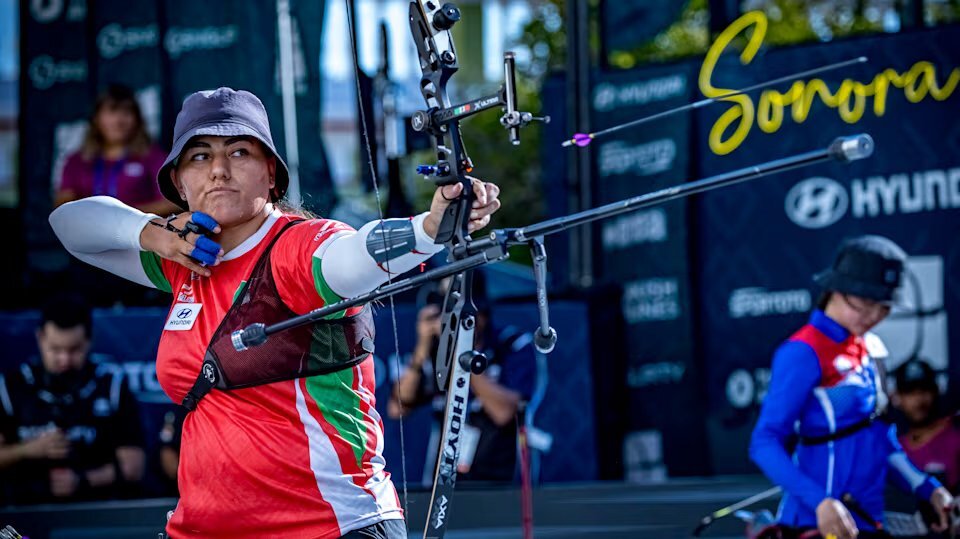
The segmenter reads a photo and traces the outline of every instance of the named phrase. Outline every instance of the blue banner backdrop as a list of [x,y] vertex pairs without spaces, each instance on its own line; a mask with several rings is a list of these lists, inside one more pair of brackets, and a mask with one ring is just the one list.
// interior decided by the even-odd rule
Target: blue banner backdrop
[[[889,236],[911,255],[906,293],[929,313],[898,312],[876,329],[890,350],[889,371],[916,353],[944,373],[941,380],[953,405],[957,404],[960,362],[949,360],[960,348],[960,332],[949,330],[960,316],[960,92],[956,92],[960,76],[960,27],[771,50],[743,65],[735,52],[721,57],[710,78],[703,77],[713,66],[709,56],[701,73],[700,88],[709,97],[710,87],[737,88],[777,76],[864,55],[870,62],[779,88],[780,95],[752,93],[702,110],[696,117],[696,140],[701,144],[695,164],[702,177],[825,146],[837,136],[866,132],[876,140],[875,156],[849,165],[834,163],[809,167],[703,195],[696,204],[697,269],[700,337],[707,377],[708,422],[714,471],[736,473],[756,470],[747,459],[749,436],[768,382],[771,357],[776,345],[805,322],[808,312],[815,306],[818,293],[810,277],[830,264],[838,244],[846,237],[870,233]],[[749,14],[745,28],[763,23]],[[721,135],[724,117],[734,121]],[[763,39],[762,25],[752,39]]]
[[[665,414],[664,410],[698,410],[701,404],[697,372],[694,363],[687,227],[687,201],[680,200],[598,222],[595,274],[600,282],[615,282],[623,287],[621,307],[627,330],[623,351],[627,356],[626,384],[630,395],[629,431],[624,443],[625,473],[630,480],[662,480],[668,470],[675,475],[702,475],[708,473],[707,462],[696,455],[705,442],[703,424],[697,414]],[[598,206],[685,182],[689,175],[690,121],[659,121],[630,129],[596,141],[591,147],[594,160],[595,202]],[[594,131],[623,122],[625,118],[638,118],[689,102],[696,73],[688,64],[646,68],[640,78],[634,73],[598,73],[591,97]]]

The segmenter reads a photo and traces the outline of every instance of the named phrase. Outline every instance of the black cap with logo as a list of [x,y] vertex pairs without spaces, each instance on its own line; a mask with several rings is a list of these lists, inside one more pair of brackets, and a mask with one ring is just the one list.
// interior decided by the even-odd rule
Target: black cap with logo
[[907,255],[897,244],[885,237],[874,235],[866,235],[847,240],[841,246],[831,267],[815,275],[814,280],[825,289],[861,297],[885,303],[902,303],[899,290]]

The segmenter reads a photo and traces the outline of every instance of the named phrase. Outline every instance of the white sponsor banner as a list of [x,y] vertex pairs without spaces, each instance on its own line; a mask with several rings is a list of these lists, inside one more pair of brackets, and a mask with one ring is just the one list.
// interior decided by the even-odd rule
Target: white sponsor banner
[[681,381],[686,371],[687,366],[681,362],[656,362],[631,367],[628,371],[627,376],[627,386],[633,388],[642,388],[651,386],[675,384]]
[[810,291],[802,289],[779,291],[770,291],[760,287],[737,288],[732,292],[728,302],[728,308],[730,316],[735,319],[751,317],[758,317],[807,312],[812,308],[812,300]]
[[137,27],[133,26],[127,27],[114,23],[103,27],[98,34],[96,40],[100,56],[105,59],[113,59],[124,53],[143,48],[156,46],[159,42],[159,34],[157,25],[153,24]]
[[687,77],[683,74],[673,74],[667,76],[619,85],[611,83],[603,83],[596,86],[593,93],[593,104],[595,111],[604,112],[627,106],[636,106],[659,102],[687,95]]
[[43,55],[33,58],[28,67],[28,76],[34,88],[38,90],[46,90],[57,84],[75,82],[86,82],[88,73],[87,61],[83,60],[56,59],[47,55]]
[[175,59],[186,53],[201,50],[209,50],[229,48],[238,41],[238,29],[234,24],[229,26],[192,28],[186,27],[171,27],[164,37],[164,47],[170,56]]
[[676,143],[671,139],[660,139],[650,142],[633,145],[620,141],[614,141],[602,144],[599,149],[598,161],[599,177],[605,177],[615,175],[632,174],[640,176],[647,176],[670,170],[673,165],[677,154]]
[[603,221],[602,244],[605,251],[610,251],[624,249],[636,245],[647,243],[658,243],[666,241],[668,237],[667,220],[666,212],[662,209],[657,208],[629,214],[612,219]]
[[625,319],[629,324],[657,321],[666,321],[678,319],[681,313],[679,298],[679,286],[677,278],[652,278],[629,282],[625,284],[622,302],[622,306]]
[[784,205],[787,217],[798,226],[813,229],[823,228],[831,225],[848,215],[856,219],[912,214],[960,208],[960,167],[947,169],[939,169],[893,174],[889,176],[871,176],[864,179],[852,179],[849,190],[841,183],[826,177],[812,177],[796,183],[787,194]]

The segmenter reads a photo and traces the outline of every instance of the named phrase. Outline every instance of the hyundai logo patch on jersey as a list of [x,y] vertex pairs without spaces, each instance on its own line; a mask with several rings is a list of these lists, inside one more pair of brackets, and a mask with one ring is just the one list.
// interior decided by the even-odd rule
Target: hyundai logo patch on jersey
[[186,331],[192,329],[202,307],[201,303],[177,303],[172,308],[164,327],[164,331]]

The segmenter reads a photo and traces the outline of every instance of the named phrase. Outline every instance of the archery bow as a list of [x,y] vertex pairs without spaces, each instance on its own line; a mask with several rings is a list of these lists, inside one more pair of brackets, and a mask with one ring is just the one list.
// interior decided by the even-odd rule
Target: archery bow
[[[435,241],[447,247],[448,265],[395,282],[390,281],[374,291],[347,299],[273,325],[253,324],[232,334],[233,343],[238,352],[265,342],[270,335],[298,326],[312,323],[349,308],[389,297],[393,296],[436,280],[452,277],[441,312],[441,335],[435,370],[438,386],[447,393],[438,459],[424,533],[425,539],[441,539],[447,527],[457,471],[461,429],[466,420],[470,375],[484,371],[487,358],[472,349],[476,311],[472,299],[472,269],[507,258],[508,246],[524,244],[532,250],[540,326],[534,335],[535,348],[544,353],[553,349],[558,336],[549,324],[546,285],[546,252],[541,237],[572,227],[693,194],[802,166],[832,160],[850,161],[867,157],[873,152],[873,142],[867,134],[835,140],[828,148],[800,154],[646,194],[590,210],[517,229],[495,230],[485,237],[472,241],[467,228],[474,196],[469,174],[474,167],[465,150],[459,124],[460,120],[486,110],[502,107],[501,123],[508,131],[512,144],[520,143],[520,129],[534,121],[550,121],[518,110],[513,53],[504,56],[504,83],[498,93],[455,105],[448,99],[447,83],[460,66],[450,30],[460,18],[460,11],[451,3],[438,4],[433,0],[410,0],[409,23],[419,56],[422,74],[420,88],[428,109],[416,112],[412,120],[413,128],[434,137],[437,163],[418,166],[418,171],[439,186],[462,184],[461,193],[445,210]],[[370,145],[362,102],[359,111],[364,140]],[[368,153],[379,208],[379,194],[372,158]],[[359,73],[356,44],[351,37],[355,67]],[[353,25],[353,10],[346,0],[349,24]],[[394,314],[394,341],[396,346],[397,332]]]
[[[460,20],[460,12],[452,2],[441,5],[432,0],[413,0],[409,6],[409,25],[417,49],[422,75],[419,87],[428,109],[414,113],[412,124],[416,131],[429,133],[435,140],[437,164],[418,166],[418,172],[429,177],[439,186],[459,183],[463,186],[460,196],[446,207],[435,241],[446,245],[451,263],[467,258],[470,239],[467,227],[474,198],[471,179],[467,176],[474,168],[464,146],[459,123],[461,119],[495,107],[503,107],[502,125],[508,129],[511,142],[516,145],[520,143],[520,129],[537,118],[518,110],[514,54],[507,52],[504,57],[504,84],[498,93],[453,106],[447,93],[447,84],[459,68],[459,61],[450,29]],[[425,538],[443,538],[449,519],[449,509],[456,480],[460,443],[460,432],[466,421],[470,375],[483,373],[488,359],[474,349],[475,308],[472,296],[472,271],[468,269],[454,275],[446,294],[441,314],[441,332],[435,368],[437,386],[447,393],[435,474],[424,534]]]

